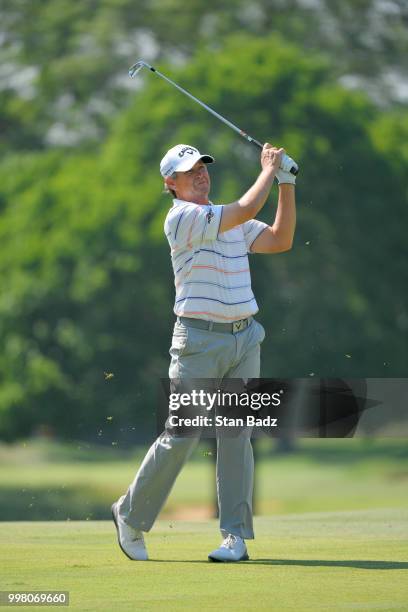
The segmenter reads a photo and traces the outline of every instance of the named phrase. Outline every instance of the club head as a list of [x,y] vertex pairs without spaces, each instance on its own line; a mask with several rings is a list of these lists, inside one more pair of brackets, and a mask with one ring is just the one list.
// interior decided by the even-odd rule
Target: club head
[[140,60],[134,64],[130,67],[128,72],[130,77],[134,78],[140,70],[144,67],[150,68],[150,66],[145,62],[141,60]]

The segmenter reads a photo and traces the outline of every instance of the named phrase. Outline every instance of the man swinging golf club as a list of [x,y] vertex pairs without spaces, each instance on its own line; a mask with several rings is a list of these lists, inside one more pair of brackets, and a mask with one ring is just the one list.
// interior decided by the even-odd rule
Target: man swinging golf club
[[[210,180],[207,165],[215,161],[210,155],[203,155],[193,146],[179,144],[170,149],[160,162],[160,170],[167,190],[174,195],[173,205],[165,219],[165,233],[170,244],[176,291],[174,311],[177,317],[170,352],[169,379],[250,379],[260,377],[260,345],[265,335],[263,327],[253,318],[258,308],[251,286],[248,253],[280,253],[291,249],[295,228],[295,175],[289,171],[297,168],[296,163],[281,149],[266,143],[260,152],[261,172],[249,190],[235,202],[225,205],[215,205],[209,200]],[[148,560],[143,534],[151,529],[183,465],[198,442],[198,436],[178,437],[166,429],[151,446],[127,492],[111,507],[121,549],[131,560]],[[254,463],[249,431],[243,431],[237,437],[217,437],[217,485],[222,545],[208,555],[210,561],[236,562],[249,559],[245,540],[254,538],[252,514],[252,500]],[[276,176],[279,186],[278,203],[274,221],[270,226],[254,219],[265,203]]]

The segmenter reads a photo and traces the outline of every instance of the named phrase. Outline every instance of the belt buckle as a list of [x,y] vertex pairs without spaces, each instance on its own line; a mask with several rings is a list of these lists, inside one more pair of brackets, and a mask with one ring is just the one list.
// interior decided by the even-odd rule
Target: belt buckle
[[237,333],[245,329],[245,320],[240,320],[232,323],[232,333]]

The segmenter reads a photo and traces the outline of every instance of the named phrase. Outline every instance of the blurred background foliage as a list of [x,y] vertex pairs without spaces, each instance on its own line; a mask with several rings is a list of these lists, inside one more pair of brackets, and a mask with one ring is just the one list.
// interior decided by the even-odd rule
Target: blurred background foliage
[[251,0],[197,0],[187,3],[176,0],[89,0],[74,3],[67,0],[2,0],[0,7],[0,42],[2,55],[1,86],[2,125],[6,144],[15,148],[37,148],[60,142],[73,145],[86,140],[101,141],[107,134],[112,117],[132,99],[135,88],[128,80],[125,68],[135,58],[141,56],[146,60],[164,60],[185,65],[193,59],[198,45],[223,55],[225,42],[231,33],[244,32],[250,37],[258,40],[278,32],[288,41],[298,44],[305,55],[316,51],[326,57],[330,65],[330,77],[344,80],[350,86],[365,87],[382,105],[388,105],[408,92],[401,86],[408,74],[406,59],[408,48],[406,32],[408,21],[407,0]]
[[[405,440],[351,439],[299,440],[295,453],[271,453],[271,441],[265,438],[256,442],[256,494],[254,502],[256,514],[293,514],[314,512],[351,511],[398,508],[405,510],[408,502],[407,471],[408,450]],[[110,508],[112,501],[120,496],[134,477],[135,468],[143,459],[144,449],[139,447],[128,449],[95,445],[88,442],[55,442],[42,439],[33,439],[29,441],[10,444],[0,443],[0,489],[2,493],[0,520],[80,520],[111,519]],[[160,515],[162,519],[180,519],[201,520],[213,517],[216,512],[215,468],[210,448],[205,442],[201,442],[188,464],[182,471]]]
[[[268,336],[263,346],[263,376],[406,377],[408,316],[406,251],[408,143],[406,2],[370,0],[321,0],[204,2],[107,0],[73,3],[66,0],[3,0],[0,9],[0,285],[0,437],[9,442],[43,428],[63,438],[124,444],[144,440],[154,429],[154,415],[159,377],[166,376],[173,315],[173,283],[168,247],[161,227],[171,200],[163,192],[157,165],[167,148],[178,142],[192,143],[217,158],[212,170],[212,201],[223,204],[239,197],[259,172],[258,153],[206,112],[147,71],[131,82],[126,68],[141,56],[259,139],[283,145],[301,164],[297,193],[299,212],[295,246],[289,254],[251,257],[254,289]],[[274,203],[267,204],[260,218],[273,220]]]

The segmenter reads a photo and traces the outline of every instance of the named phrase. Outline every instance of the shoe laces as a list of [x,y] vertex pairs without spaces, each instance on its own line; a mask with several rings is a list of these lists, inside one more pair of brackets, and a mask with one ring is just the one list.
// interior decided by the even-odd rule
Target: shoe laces
[[224,539],[223,546],[230,549],[234,547],[237,541],[237,537],[235,535],[231,534],[230,534]]
[[142,532],[135,531],[135,533],[133,537],[131,539],[132,542],[139,542],[144,543],[144,539],[143,534]]
[[133,537],[131,541],[133,542],[137,542],[144,543],[144,539],[142,535],[138,535],[134,537]]

